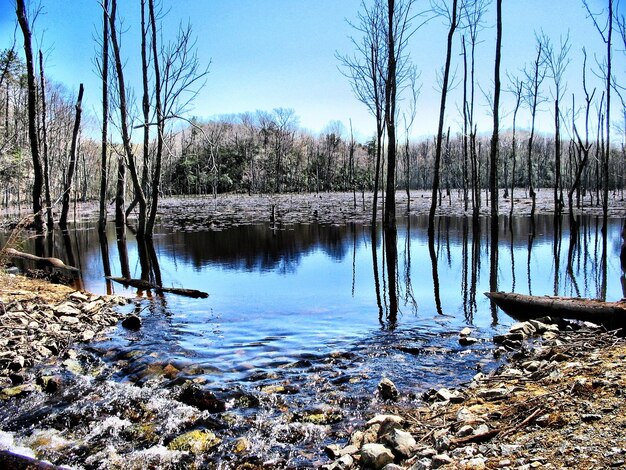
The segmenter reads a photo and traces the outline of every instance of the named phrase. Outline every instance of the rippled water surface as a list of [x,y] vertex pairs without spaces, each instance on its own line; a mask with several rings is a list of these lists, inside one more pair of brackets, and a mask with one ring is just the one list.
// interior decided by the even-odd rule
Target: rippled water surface
[[[91,344],[86,348],[107,370],[103,379],[121,397],[132,393],[123,387],[172,387],[189,378],[216,395],[238,417],[225,433],[234,438],[240,433],[252,438],[264,459],[276,452],[293,462],[315,463],[323,439],[340,437],[377,405],[376,386],[383,376],[392,379],[407,397],[416,397],[429,387],[452,386],[468,380],[480,369],[495,367],[488,340],[514,321],[490,305],[483,293],[490,290],[597,297],[615,300],[623,297],[620,255],[620,221],[611,221],[606,246],[607,264],[601,262],[603,248],[597,219],[585,219],[574,245],[566,224],[555,234],[552,217],[539,217],[532,237],[528,218],[513,219],[512,230],[503,219],[498,236],[497,265],[493,264],[491,237],[486,224],[474,231],[467,218],[439,218],[436,239],[429,251],[425,218],[413,218],[399,223],[395,254],[383,232],[359,225],[239,226],[216,232],[157,230],[152,246],[140,246],[129,232],[122,244],[111,226],[103,243],[94,228],[82,224],[66,238],[57,235],[45,242],[47,252],[81,268],[80,287],[93,292],[120,294],[137,298],[129,308],[142,316],[144,326],[137,332],[116,328],[107,341]],[[29,411],[44,408],[49,420],[68,413],[68,407],[92,406],[94,390],[101,386],[84,377],[74,385],[86,402],[57,397],[54,405],[32,400],[2,413],[15,421],[4,428],[32,435],[38,424],[23,425]],[[105,281],[105,274],[147,279],[162,286],[204,290],[210,297],[202,299],[140,291]],[[297,417],[313,406],[338,406],[345,414],[329,426],[316,427]],[[121,454],[154,448],[153,442],[117,444],[109,429],[101,432]],[[473,335],[485,340],[472,348],[458,346],[458,332],[467,325],[473,329]],[[283,437],[267,428],[267,422],[281,423],[298,436]],[[100,410],[94,414],[101,426],[118,415]],[[175,367],[176,374],[162,373],[167,365]],[[172,436],[185,427],[173,423]],[[73,457],[69,463],[84,462],[85,457]],[[246,406],[241,405],[241,396],[249,397]],[[26,243],[24,251],[35,250]]]

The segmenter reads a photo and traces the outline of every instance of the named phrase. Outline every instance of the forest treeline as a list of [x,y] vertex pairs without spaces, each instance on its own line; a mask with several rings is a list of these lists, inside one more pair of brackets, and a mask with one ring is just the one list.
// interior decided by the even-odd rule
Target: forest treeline
[[[417,72],[404,49],[416,28],[413,0],[363,2],[355,30],[364,37],[353,39],[356,52],[337,57],[357,96],[377,120],[372,139],[357,143],[350,123],[333,121],[319,134],[301,128],[296,110],[281,108],[224,116],[207,121],[184,117],[189,103],[207,78],[208,69],[194,56],[192,27],[181,28],[176,38],[166,44],[158,34],[159,20],[154,0],[141,0],[143,90],[130,93],[124,80],[123,54],[133,54],[118,40],[129,31],[119,31],[116,0],[102,1],[101,55],[95,61],[103,86],[103,116],[80,118],[81,98],[46,77],[41,51],[33,51],[30,39],[32,25],[23,0],[17,0],[16,17],[23,34],[26,61],[21,58],[19,41],[0,53],[0,177],[2,205],[29,204],[49,211],[48,221],[59,214],[70,199],[84,201],[100,199],[105,210],[115,201],[119,221],[138,209],[142,233],[150,234],[161,196],[233,192],[260,193],[433,189],[433,209],[444,192],[458,191],[465,200],[465,210],[475,213],[499,193],[507,199],[516,188],[534,199],[536,187],[553,188],[555,211],[579,205],[582,194],[590,197],[593,204],[606,204],[607,192],[625,187],[626,141],[609,133],[611,126],[610,103],[615,116],[626,116],[622,85],[611,71],[613,51],[626,50],[626,21],[610,0],[602,13],[589,15],[599,31],[598,40],[608,44],[606,57],[591,68],[586,59],[580,73],[583,95],[566,95],[563,77],[572,53],[568,37],[556,42],[542,34],[536,34],[536,54],[517,75],[499,72],[499,48],[496,55],[495,88],[490,95],[496,132],[479,129],[476,120],[475,47],[483,30],[501,21],[501,0],[496,1],[498,20],[486,18],[491,3],[487,0],[435,1],[431,12],[449,20],[448,51],[444,70],[450,70],[452,44],[461,43],[463,53],[457,66],[462,73],[463,104],[454,111],[446,110],[447,77],[442,77],[439,129],[437,136],[409,140],[410,128],[419,116]],[[498,122],[498,97],[501,91],[513,97],[512,127]],[[535,129],[535,116],[540,108],[553,110],[554,130]],[[516,128],[516,117],[522,109],[532,117],[530,128]],[[604,79],[604,86],[590,85],[590,74]],[[93,137],[99,119],[102,123],[102,138]]]

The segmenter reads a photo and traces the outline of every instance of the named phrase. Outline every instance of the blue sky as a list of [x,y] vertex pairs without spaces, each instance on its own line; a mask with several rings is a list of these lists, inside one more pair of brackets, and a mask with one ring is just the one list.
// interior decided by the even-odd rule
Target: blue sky
[[[179,23],[190,21],[197,36],[198,55],[203,63],[211,62],[210,75],[190,114],[206,119],[218,115],[283,107],[295,109],[303,127],[319,133],[331,120],[340,120],[347,127],[350,118],[361,140],[373,133],[374,124],[365,107],[354,98],[348,81],[339,71],[335,53],[349,53],[354,49],[348,37],[358,35],[346,20],[355,20],[361,0],[163,0],[169,12],[165,21],[164,36],[174,35]],[[582,63],[581,48],[585,46],[590,54],[589,65],[595,66],[594,54],[601,58],[604,46],[579,0],[504,0],[503,72],[519,73],[524,64],[533,60],[535,52],[534,32],[542,30],[558,45],[559,37],[570,31],[572,61],[568,70],[568,102],[573,91],[578,94]],[[80,82],[85,83],[85,104],[96,116],[100,101],[100,85],[92,63],[98,51],[94,38],[99,35],[101,16],[98,0],[41,0],[43,10],[33,27],[38,45],[44,50],[46,74],[76,91]],[[443,65],[447,30],[442,19],[435,19],[417,32],[411,41],[411,58],[421,71],[422,88],[413,135],[428,135],[436,132],[439,98],[436,75]],[[139,88],[139,2],[125,0],[119,3],[126,29],[122,44],[129,80]],[[493,7],[487,14],[487,28],[481,34],[482,43],[477,46],[477,80],[486,91],[492,87],[495,13]],[[0,1],[0,48],[8,47],[12,41],[15,22],[14,1]],[[459,127],[460,117],[459,109],[461,86],[451,92],[447,122],[455,132]],[[490,129],[489,108],[478,90],[477,111],[480,129]],[[504,94],[501,112],[505,120],[503,128],[510,127],[510,98]],[[626,56],[616,50],[617,78],[624,77]],[[539,123],[548,132],[553,118],[546,104]],[[458,79],[462,76],[458,39],[455,53]],[[605,1],[591,0],[591,4],[600,11]],[[528,118],[523,114],[518,121],[521,126],[528,125]],[[417,0],[416,8],[424,8],[428,3],[424,0]]]

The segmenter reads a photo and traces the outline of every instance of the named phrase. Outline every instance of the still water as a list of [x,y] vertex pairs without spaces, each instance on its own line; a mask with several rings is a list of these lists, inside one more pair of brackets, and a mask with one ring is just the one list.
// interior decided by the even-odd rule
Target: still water
[[[128,231],[124,244],[111,226],[104,241],[91,225],[79,225],[66,238],[57,235],[46,240],[46,252],[80,268],[79,286],[91,292],[120,294],[137,298],[128,309],[141,315],[144,326],[137,332],[116,328],[108,340],[87,346],[87,350],[106,364],[108,386],[172,386],[184,379],[196,380],[239,414],[238,432],[255,438],[264,459],[278,453],[295,465],[311,464],[324,439],[338,439],[377,405],[376,385],[384,376],[391,379],[409,399],[432,387],[453,386],[469,380],[478,371],[496,367],[488,340],[515,321],[493,307],[482,293],[493,289],[523,293],[595,297],[617,300],[623,297],[620,258],[620,220],[609,221],[605,263],[598,219],[584,218],[577,237],[572,237],[566,223],[556,232],[552,216],[537,217],[533,236],[529,219],[501,220],[497,243],[497,264],[493,263],[491,236],[486,220],[475,230],[468,218],[439,218],[434,243],[429,247],[426,218],[416,217],[399,222],[396,244],[379,229],[373,234],[369,226],[349,225],[239,226],[220,231],[188,232],[159,227],[152,246],[141,247]],[[332,427],[298,432],[305,437],[277,437],[271,422],[292,426],[294,416],[313,406],[332,405],[343,409],[343,418]],[[163,286],[205,290],[210,296],[204,300],[142,291],[105,281],[105,274],[146,279]],[[110,432],[103,432],[108,446],[116,447],[118,454],[135,452],[147,443],[116,443]],[[458,332],[467,325],[482,342],[468,349],[458,345]],[[169,383],[158,371],[171,364],[181,373]],[[67,401],[50,405],[49,414],[63,415],[66,406],[81,406]],[[289,393],[276,400],[267,387],[287,386]],[[11,420],[28,413],[35,404],[24,403],[21,411],[11,410]],[[237,404],[241,395],[254,396],[245,407]],[[76,384],[88,398],[89,388],[102,385]],[[22,250],[35,252],[27,240]],[[108,416],[95,413],[95,419],[105,420]]]

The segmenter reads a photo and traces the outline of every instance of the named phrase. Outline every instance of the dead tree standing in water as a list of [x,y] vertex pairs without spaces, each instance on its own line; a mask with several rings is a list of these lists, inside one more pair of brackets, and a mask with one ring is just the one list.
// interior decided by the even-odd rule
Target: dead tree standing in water
[[454,34],[459,24],[458,5],[458,0],[453,0],[451,11],[446,10],[445,6],[441,11],[448,15],[450,21],[447,42],[446,56],[443,79],[442,83],[438,130],[437,134],[436,143],[433,177],[431,206],[429,213],[429,225],[428,229],[429,237],[434,237],[434,220],[437,203],[437,197],[439,189],[440,167],[442,152],[445,110],[449,85],[452,46]]
[[39,150],[39,143],[37,127],[37,100],[32,45],[32,36],[30,28],[30,24],[27,15],[24,0],[16,0],[16,12],[18,21],[24,37],[24,46],[26,61],[27,73],[29,137],[32,157],[34,177],[32,196],[33,213],[35,216],[34,226],[38,233],[43,233],[42,208],[42,198],[43,174]]
[[535,60],[530,68],[526,68],[524,72],[525,76],[524,89],[524,99],[529,108],[531,116],[531,126],[527,149],[527,163],[529,196],[531,197],[531,222],[533,226],[532,230],[534,233],[534,218],[536,206],[536,195],[533,180],[533,172],[532,157],[536,117],[539,104],[545,100],[540,93],[540,88],[546,75],[544,44],[542,37],[537,36],[537,55]]
[[65,180],[62,202],[62,209],[59,224],[62,229],[66,231],[67,225],[67,218],[69,210],[70,197],[72,189],[72,182],[76,166],[76,159],[78,135],[80,130],[80,126],[82,110],[82,101],[84,90],[82,82],[79,87],[79,92],[76,105],[76,113],[71,143],[69,163]]
[[560,215],[563,204],[563,191],[561,179],[561,140],[560,129],[561,119],[560,102],[567,85],[563,83],[564,76],[566,69],[570,62],[568,56],[571,46],[569,42],[569,32],[565,39],[561,38],[559,50],[555,51],[550,41],[545,40],[547,64],[551,78],[553,79],[554,85],[553,100],[554,98],[555,140],[554,177],[554,212],[557,217]]

